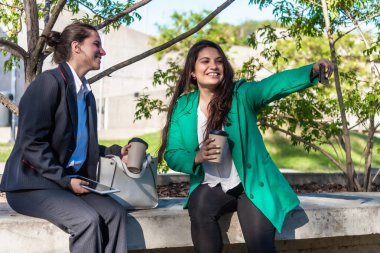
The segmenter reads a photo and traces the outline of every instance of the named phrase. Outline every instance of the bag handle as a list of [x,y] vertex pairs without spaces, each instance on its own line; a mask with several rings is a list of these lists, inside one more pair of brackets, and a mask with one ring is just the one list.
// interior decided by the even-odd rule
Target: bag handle
[[139,174],[137,174],[130,172],[126,164],[117,156],[108,156],[115,161],[117,167],[122,168],[123,172],[128,176],[132,178],[141,178],[144,174],[147,167],[151,163],[152,159],[149,153],[148,155],[147,153],[146,158],[148,159],[144,159],[142,166],[142,168]]

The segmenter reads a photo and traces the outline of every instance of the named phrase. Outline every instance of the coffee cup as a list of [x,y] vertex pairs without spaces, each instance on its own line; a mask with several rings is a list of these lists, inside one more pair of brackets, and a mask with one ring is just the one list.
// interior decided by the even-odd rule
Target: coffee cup
[[135,137],[130,140],[129,140],[128,144],[132,145],[131,146],[128,150],[128,155],[127,166],[130,171],[136,174],[140,173],[141,169],[140,169],[146,153],[146,149],[148,148],[148,144],[143,140]]
[[211,130],[209,133],[209,138],[214,139],[214,142],[211,143],[220,147],[220,152],[214,156],[216,156],[216,158],[212,160],[209,160],[209,162],[218,163],[220,163],[222,159],[223,152],[225,144],[226,143],[228,134],[225,131],[221,130]]

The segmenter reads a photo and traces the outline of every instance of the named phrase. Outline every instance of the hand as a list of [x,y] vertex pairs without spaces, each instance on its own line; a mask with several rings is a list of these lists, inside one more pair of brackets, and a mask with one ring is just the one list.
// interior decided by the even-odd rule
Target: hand
[[131,146],[131,144],[129,144],[125,145],[123,148],[122,146],[121,153],[121,158],[124,163],[127,164],[128,156],[128,151]]
[[78,195],[82,194],[89,193],[89,190],[86,189],[81,186],[84,185],[88,185],[89,183],[89,182],[76,178],[72,178],[70,182],[69,189],[73,192]]
[[203,144],[197,154],[195,158],[195,164],[199,164],[206,160],[211,160],[216,159],[216,154],[220,154],[220,150],[221,148],[219,145],[211,144],[216,140],[214,139],[209,138],[203,142]]
[[312,72],[312,76],[313,78],[318,77],[319,73],[319,69],[320,69],[319,65],[321,64],[324,65],[326,73],[328,78],[331,77],[332,74],[334,69],[334,66],[331,61],[330,61],[326,59],[320,59],[318,62],[313,65]]

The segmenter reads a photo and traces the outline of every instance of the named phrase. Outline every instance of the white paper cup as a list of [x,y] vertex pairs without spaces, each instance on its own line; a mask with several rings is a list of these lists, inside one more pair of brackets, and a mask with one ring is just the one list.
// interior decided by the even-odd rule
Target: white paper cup
[[133,138],[127,143],[131,145],[131,146],[128,151],[128,155],[127,166],[129,168],[131,172],[136,173],[138,174],[140,170],[142,163],[146,153],[146,149],[148,148],[148,144],[143,140],[139,138]]
[[211,130],[209,133],[209,138],[214,139],[215,139],[215,141],[211,143],[218,146],[220,146],[220,153],[215,155],[216,157],[216,159],[210,160],[207,161],[215,163],[220,163],[222,159],[223,152],[225,144],[226,143],[228,134],[224,131],[220,130]]

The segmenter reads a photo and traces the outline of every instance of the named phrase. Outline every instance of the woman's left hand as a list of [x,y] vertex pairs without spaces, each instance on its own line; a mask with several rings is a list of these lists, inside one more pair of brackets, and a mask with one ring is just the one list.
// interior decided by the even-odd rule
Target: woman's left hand
[[318,77],[320,68],[320,65],[323,65],[325,68],[325,73],[328,78],[331,77],[332,74],[334,69],[334,66],[330,60],[324,59],[320,59],[318,62],[313,65],[312,72],[312,77],[314,78]]
[[126,164],[127,164],[128,156],[128,151],[131,146],[131,144],[129,144],[125,145],[123,148],[122,146],[121,153],[121,160]]

